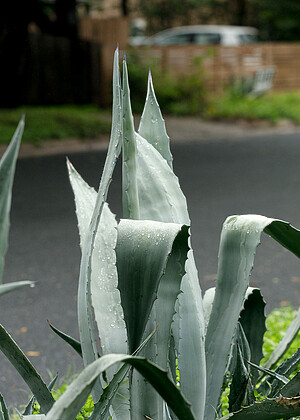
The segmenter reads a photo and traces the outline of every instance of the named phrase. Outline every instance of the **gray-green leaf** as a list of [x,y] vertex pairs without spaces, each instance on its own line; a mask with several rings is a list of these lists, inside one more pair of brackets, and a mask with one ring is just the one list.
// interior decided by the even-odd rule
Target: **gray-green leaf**
[[31,281],[20,281],[16,282],[7,283],[0,285],[0,296],[23,287],[28,286],[34,287],[35,283]]
[[149,70],[147,93],[144,109],[141,118],[138,133],[149,142],[152,146],[156,148],[161,155],[167,162],[172,170],[172,163],[173,159],[170,150],[170,140],[167,134],[164,120],[161,113],[159,105],[156,98],[152,81],[151,73]]
[[262,420],[277,420],[282,418],[287,419],[298,416],[300,415],[300,397],[288,398],[281,397],[277,399],[267,399],[261,402],[256,402],[252,405],[247,407],[242,408],[241,410],[235,413],[231,413],[223,417],[219,420]]
[[[262,347],[263,349],[263,337],[266,330],[265,321],[265,302],[259,289],[253,288],[248,288],[243,310],[241,312],[240,317],[240,321],[248,341],[251,353],[251,361],[258,366],[263,356]],[[255,384],[259,375],[256,369],[251,369],[252,377],[252,383]]]
[[[122,121],[121,114],[121,95],[120,78],[118,60],[118,50],[116,50],[114,60],[113,87],[113,109],[111,138],[97,197],[96,203],[87,233],[84,238],[82,249],[82,256],[80,270],[78,293],[78,318],[80,338],[83,354],[84,364],[87,365],[97,359],[98,355],[94,333],[90,293],[91,281],[92,251],[94,247],[96,234],[100,220],[104,203],[106,199],[113,172],[120,152],[121,144]],[[95,399],[98,399],[101,394],[101,386],[98,381],[97,387],[93,390]]]
[[4,265],[4,258],[7,250],[8,242],[8,237],[10,222],[9,216],[11,204],[12,188],[17,158],[25,123],[25,117],[23,116],[20,121],[11,141],[0,162],[0,234],[0,283],[2,280]]
[[122,305],[128,334],[129,350],[132,354],[141,343],[147,321],[153,304],[157,296],[157,292],[160,280],[165,272],[168,260],[171,253],[173,244],[182,227],[181,225],[170,223],[165,223],[150,221],[128,220],[121,220],[118,226],[118,240],[116,249],[118,274]]
[[180,420],[195,420],[190,405],[176,386],[169,378],[166,372],[145,359],[131,356],[114,354],[115,355],[106,355],[86,367],[69,387],[59,400],[55,403],[50,411],[46,414],[46,420],[69,420],[75,417],[85,402],[90,392],[97,377],[104,371],[105,371],[114,364],[122,362],[128,363],[140,372],[150,382],[166,401],[171,408]]
[[0,326],[0,349],[10,362],[15,368],[22,377],[27,384],[38,401],[41,407],[42,413],[47,413],[53,405],[54,400],[51,394],[46,385],[43,381],[26,356],[17,345],[1,324]]
[[222,230],[219,254],[219,261],[216,293],[206,335],[207,390],[205,419],[209,420],[213,417],[219,398],[222,386],[227,357],[229,353],[231,342],[248,285],[256,248],[259,243],[261,234],[263,230],[296,255],[300,257],[300,232],[285,222],[256,215],[244,215],[242,216],[232,216],[226,219]]

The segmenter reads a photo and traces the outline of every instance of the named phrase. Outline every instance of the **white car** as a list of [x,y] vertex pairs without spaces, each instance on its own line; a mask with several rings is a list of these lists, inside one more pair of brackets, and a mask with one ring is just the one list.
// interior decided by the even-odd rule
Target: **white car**
[[158,45],[186,45],[190,44],[197,45],[216,45],[218,44],[226,46],[235,46],[258,42],[258,29],[250,27],[217,25],[196,25],[192,26],[185,26],[168,29],[158,33],[150,37],[146,37],[140,40],[139,45],[147,45],[151,46]]

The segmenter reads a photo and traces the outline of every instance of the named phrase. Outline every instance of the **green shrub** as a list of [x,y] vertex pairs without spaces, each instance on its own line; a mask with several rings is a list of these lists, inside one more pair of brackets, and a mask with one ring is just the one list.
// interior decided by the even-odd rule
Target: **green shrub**
[[263,119],[264,120],[268,120],[271,124],[275,124],[282,119],[286,119],[298,124],[300,123],[300,91],[295,91],[293,92],[271,92],[257,98],[247,97],[229,92],[225,92],[225,94],[219,97],[212,99],[206,108],[204,114],[205,118],[224,119],[237,119],[241,118],[251,121]]
[[166,114],[185,115],[201,114],[206,106],[207,102],[207,93],[205,87],[205,75],[203,69],[201,57],[196,57],[193,62],[190,74],[183,74],[176,77],[164,69],[153,59],[146,59],[133,50],[128,53],[127,57],[130,79],[130,83],[134,88],[131,94],[132,98],[133,112],[141,113],[144,106],[144,98],[146,93],[147,75],[150,68],[156,88],[156,92],[159,103],[164,110]]

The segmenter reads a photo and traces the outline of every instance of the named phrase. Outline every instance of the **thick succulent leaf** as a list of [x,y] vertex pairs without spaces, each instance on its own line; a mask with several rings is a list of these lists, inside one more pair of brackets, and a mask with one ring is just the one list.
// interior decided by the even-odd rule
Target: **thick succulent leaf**
[[246,336],[243,329],[243,328],[239,321],[237,327],[237,341],[240,348],[243,359],[250,360],[251,358],[251,352],[249,344]]
[[299,308],[295,317],[289,326],[284,336],[276,348],[271,354],[269,358],[264,365],[265,368],[272,368],[285,353],[289,348],[299,331],[300,327],[300,310]]
[[48,385],[48,388],[51,392],[57,380],[58,376],[59,375],[55,375]]
[[23,116],[20,121],[11,141],[6,151],[2,157],[0,163],[0,283],[2,280],[4,265],[4,260],[8,244],[8,238],[10,222],[9,216],[11,204],[12,188],[17,158],[25,123],[25,117]]
[[19,410],[15,407],[15,410],[20,419],[22,419],[22,415]]
[[157,296],[157,292],[160,280],[165,272],[168,261],[172,256],[172,249],[174,241],[181,230],[182,226],[178,224],[149,221],[131,220],[121,220],[118,226],[118,240],[116,249],[119,286],[123,310],[128,333],[129,352],[132,354],[141,343],[147,321],[154,302]]
[[60,330],[55,327],[48,321],[48,323],[51,329],[61,338],[67,343],[78,353],[81,358],[82,356],[82,350],[81,345],[79,341],[66,334]]
[[172,163],[173,159],[170,150],[170,140],[168,135],[166,131],[165,122],[162,116],[159,105],[156,98],[152,81],[151,73],[149,70],[147,93],[144,109],[142,115],[139,126],[138,133],[157,149],[160,154],[167,162],[172,170]]
[[208,325],[208,324],[212,309],[213,303],[215,296],[215,287],[212,287],[205,291],[205,293],[203,297],[203,304],[204,316],[205,324],[206,330]]
[[86,400],[90,392],[97,377],[103,372],[116,363],[128,363],[140,372],[155,388],[162,396],[180,420],[196,420],[191,410],[190,405],[176,386],[169,378],[166,372],[161,369],[150,362],[143,358],[135,357],[124,355],[112,354],[114,355],[106,355],[86,367],[69,387],[59,400],[54,404],[52,408],[46,416],[46,420],[69,420],[74,418]]
[[[118,286],[115,249],[117,241],[117,223],[114,216],[109,209],[105,202],[102,212],[95,240],[92,258],[91,277],[91,299],[100,339],[102,354],[115,353],[123,353],[127,351],[126,336],[126,331]],[[69,162],[69,171],[71,184],[75,195],[76,210],[80,235],[82,241],[86,234],[96,201],[96,192],[85,183],[73,166]]]
[[288,376],[295,371],[300,362],[300,348],[298,348],[296,352],[290,357],[286,360],[281,363],[275,370],[277,372],[284,375]]
[[41,407],[42,413],[47,413],[50,409],[54,402],[54,400],[48,388],[30,362],[26,356],[17,345],[1,324],[0,326],[0,349],[10,362],[15,368],[22,377],[35,396],[39,403]]
[[[150,342],[145,348],[142,355],[159,366],[164,369],[168,369],[168,360],[170,349],[171,329],[171,325],[175,310],[175,305],[177,297],[180,292],[180,288],[182,277],[185,272],[185,263],[187,258],[188,246],[188,228],[184,226],[174,242],[170,256],[167,263],[165,273],[161,279],[158,290],[158,298],[154,303],[151,313],[151,317],[147,324],[146,335],[157,325],[157,330]],[[164,415],[164,403],[161,398],[157,393],[143,378],[139,373],[134,372],[133,377],[131,394],[132,402],[134,409],[133,418],[140,418],[141,415],[146,415],[151,418],[158,420],[162,419]]]
[[136,135],[137,157],[137,179],[140,215],[140,219],[144,219],[185,224],[189,225],[190,221],[188,213],[186,199],[180,187],[178,179],[168,165],[166,161],[156,149],[146,140],[138,134]]
[[130,91],[128,81],[128,77],[126,61],[124,59],[123,64],[123,94],[122,98],[123,118],[122,156],[122,192],[123,214],[123,218],[128,219],[139,219],[139,205],[136,173],[137,161],[136,163],[137,156],[136,149],[135,132],[130,100]]
[[[202,419],[205,393],[204,328],[204,322],[201,293],[198,277],[192,250],[190,250],[186,264],[186,274],[183,278],[181,286],[182,293],[178,297],[177,311],[172,328],[175,340],[178,357],[178,365],[180,372],[181,388],[192,404],[197,419]],[[189,224],[189,218],[185,197],[180,188],[178,180],[164,158],[149,142],[137,134],[136,138],[138,155],[137,162],[137,180],[138,186],[140,218],[145,219],[176,223]]]
[[204,413],[204,406],[206,387],[206,377],[205,354],[204,350],[205,342],[205,328],[201,296],[201,292],[198,280],[198,275],[192,251],[191,249],[188,254],[188,259],[186,265],[186,274],[182,280],[181,289],[182,293],[178,296],[177,305],[177,311],[174,317],[174,323],[172,326],[172,332],[174,336],[178,359],[178,366],[180,378],[180,387],[191,403],[194,411],[196,413],[197,419],[202,420]]
[[298,256],[300,256],[300,232],[285,222],[256,215],[244,215],[242,216],[232,216],[226,219],[221,235],[216,293],[206,335],[207,388],[206,393],[206,400],[205,419],[210,420],[213,416],[220,396],[227,359],[230,349],[232,339],[248,286],[256,249],[260,241],[260,233],[264,230],[280,243]]
[[284,384],[288,384],[288,380],[286,376],[275,371],[270,370],[260,366],[256,365],[253,363],[247,360],[247,363],[251,366],[264,373],[270,375],[271,378],[275,379]]
[[[114,408],[114,413],[118,419],[120,418],[118,406],[118,400],[119,402],[119,407],[122,407],[122,411],[124,405],[129,405],[129,402],[123,394],[119,390],[122,385],[122,382],[125,380],[130,369],[130,365],[123,365],[116,373],[108,385],[104,390],[99,401],[95,404],[94,409],[92,415],[88,418],[91,420],[106,420],[109,415],[109,408],[113,401],[115,401]],[[143,342],[139,348],[134,352],[133,356],[139,355],[142,350],[148,345],[153,336],[156,332],[155,328],[150,334]],[[118,392],[119,397],[114,400],[115,396]]]
[[0,408],[2,413],[3,419],[4,420],[10,420],[9,417],[8,409],[2,394],[0,392]]
[[169,372],[170,374],[175,384],[177,380],[177,370],[176,372],[177,364],[177,358],[175,348],[175,341],[173,335],[171,335],[169,342],[169,361],[168,359],[169,367]]
[[[240,314],[240,321],[250,347],[251,357],[251,361],[258,366],[263,356],[262,347],[263,349],[263,338],[266,330],[265,321],[265,302],[259,289],[255,288],[248,288],[247,291],[243,309]],[[257,370],[251,368],[252,378],[252,383],[255,384],[259,375]]]
[[250,377],[250,373],[245,364],[244,359],[244,355],[240,347],[237,343],[237,359],[235,364],[235,368],[230,388],[230,393],[228,398],[229,402],[229,411],[237,411],[244,405],[248,405],[254,402],[255,400],[251,383]]
[[[104,389],[99,401],[95,404],[94,409],[92,415],[88,418],[91,420],[99,420],[97,419],[106,420],[109,415],[109,410],[113,400],[115,403],[115,407],[114,412],[118,419],[118,411],[116,394],[117,394],[122,383],[126,378],[128,374],[130,368],[131,367],[125,364],[117,371],[108,386]],[[121,407],[125,404],[129,405],[129,401],[120,394],[119,402]]]
[[300,372],[297,372],[297,373],[285,386],[280,389],[280,395],[282,395],[284,397],[288,397],[290,398],[294,396],[299,394],[300,386]]
[[278,220],[274,220],[264,228],[264,232],[271,236],[274,239],[283,246],[292,252],[298,257],[300,258],[300,249],[299,230],[295,228],[288,223],[284,221]]
[[267,399],[260,402],[255,402],[253,405],[243,408],[239,411],[235,413],[231,413],[227,415],[222,417],[219,420],[262,420],[277,420],[282,418],[287,419],[298,416],[300,415],[300,397],[288,398],[281,397],[277,399]]
[[255,401],[252,384],[250,377],[250,368],[246,362],[246,360],[250,360],[251,356],[251,353],[249,345],[243,329],[239,321],[233,342],[233,347],[230,354],[231,359],[228,363],[228,367],[230,375],[229,377],[231,381],[229,399],[229,411],[236,411],[240,409],[242,405],[247,405],[251,404]]
[[[117,274],[115,249],[117,240],[117,224],[114,216],[109,209],[106,202],[103,207],[97,232],[94,241],[94,245],[91,262],[90,285],[91,303],[94,310],[94,315],[98,329],[102,354],[115,353],[127,353],[127,336],[120,296],[118,288],[118,278]],[[69,170],[71,184],[74,191],[79,230],[82,243],[86,234],[96,201],[96,192],[86,184],[70,163]],[[129,399],[128,385],[124,385],[120,391]],[[115,366],[112,370],[106,373],[110,382],[116,370]],[[123,406],[126,413],[124,418],[129,417],[128,404]],[[121,413],[119,408],[118,413],[120,420],[121,420]]]
[[[121,144],[122,119],[121,116],[121,95],[120,78],[118,62],[118,51],[116,51],[114,59],[113,88],[113,109],[111,138],[97,197],[96,203],[88,230],[83,241],[78,292],[78,317],[80,340],[82,347],[84,364],[87,365],[95,360],[98,356],[95,342],[90,294],[92,265],[92,252],[94,248],[96,234],[100,220],[104,203],[106,199],[114,168],[120,152]],[[99,382],[94,390],[94,396],[97,400],[101,394],[101,388]]]
[[17,282],[7,283],[0,285],[0,296],[18,289],[27,286],[34,287],[35,285],[35,283],[31,281],[19,281]]
[[[288,380],[287,378],[298,368],[300,361],[300,347],[290,358],[289,358],[278,366],[273,373],[277,375],[283,376],[285,379],[284,383],[287,384]],[[267,377],[260,386],[259,390],[268,390],[267,386],[271,387],[270,392],[270,398],[278,395],[280,390],[282,386],[280,379],[279,380],[275,377],[271,375],[271,378]],[[268,384],[265,386],[263,385]]]
[[[33,414],[34,404],[36,400],[35,396],[33,395],[30,399],[25,408],[23,413],[23,417],[26,416]],[[49,385],[48,386],[49,391],[52,391],[53,388],[58,376],[57,374],[51,381]],[[20,415],[20,418],[22,418],[22,415]]]

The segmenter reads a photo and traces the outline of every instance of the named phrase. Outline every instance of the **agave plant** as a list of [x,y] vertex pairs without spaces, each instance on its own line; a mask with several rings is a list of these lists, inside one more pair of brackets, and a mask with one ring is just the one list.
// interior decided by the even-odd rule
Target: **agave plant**
[[[267,418],[295,415],[300,406],[297,398],[282,401],[275,398],[290,381],[286,378],[299,363],[299,354],[287,363],[284,380],[279,372],[272,373],[266,366],[262,372],[271,376],[279,389],[269,393],[274,399],[256,403],[253,393],[254,385],[263,379],[256,373],[262,356],[262,343],[264,331],[264,311],[258,311],[264,304],[258,289],[248,289],[255,251],[263,231],[300,257],[300,232],[285,222],[256,215],[232,216],[225,221],[221,237],[217,286],[206,294],[203,302],[188,231],[190,223],[186,201],[172,168],[172,158],[164,123],[155,95],[150,74],[146,101],[138,132],[134,130],[126,63],[123,61],[123,83],[121,88],[117,52],[114,67],[114,98],[111,142],[98,193],[91,189],[69,163],[69,174],[75,197],[82,251],[78,298],[78,307],[81,350],[85,366],[99,366],[102,360],[112,360],[110,353],[133,354],[157,326],[157,331],[139,354],[168,373],[173,382],[180,385],[180,392],[189,403],[177,400],[178,404],[166,403],[137,369],[127,375],[128,368],[106,370],[105,382],[95,379],[93,390],[95,409],[92,419],[105,419],[109,414],[118,419],[139,419],[147,416],[152,419],[189,418],[212,420],[218,415],[220,397],[229,372],[231,380],[230,408],[238,412],[244,403],[248,404],[239,416],[258,416],[268,410]],[[124,219],[117,223],[106,202],[108,188],[121,147],[122,151],[123,173],[122,198]],[[100,347],[98,351],[93,324],[93,313],[98,329]],[[290,339],[298,332],[300,323],[297,316]],[[260,328],[253,332],[253,325]]]
[[[53,327],[51,327],[83,357],[84,369],[55,404],[50,392],[32,366],[27,381],[41,406],[39,417],[33,416],[31,409],[26,409],[23,419],[73,420],[92,391],[95,409],[89,418],[93,420],[115,419],[120,420],[133,420],[145,418],[156,420],[213,420],[218,417],[225,419],[259,419],[263,420],[295,417],[300,415],[299,374],[290,379],[290,374],[299,366],[300,350],[278,367],[272,370],[299,330],[300,322],[299,311],[282,343],[270,358],[266,366],[260,367],[263,337],[265,330],[264,305],[260,290],[249,288],[249,280],[255,253],[261,234],[265,232],[300,258],[300,232],[285,222],[256,215],[230,216],[224,223],[220,242],[218,274],[216,288],[208,291],[202,299],[189,233],[190,223],[186,201],[172,168],[172,158],[164,123],[154,92],[150,74],[146,101],[138,132],[134,130],[126,65],[123,62],[123,81],[121,86],[117,52],[114,61],[113,92],[113,115],[111,139],[98,193],[87,185],[68,161],[69,174],[75,197],[82,253],[78,293],[78,312],[80,343]],[[118,222],[106,202],[109,186],[121,149],[123,169],[122,197],[124,218]],[[0,347],[11,360],[24,376],[19,360],[26,366],[28,362],[5,330],[0,328]],[[219,401],[225,386],[230,387],[229,402],[231,413],[223,416]],[[269,398],[255,398],[254,390]]]
[[[5,255],[8,247],[8,239],[10,223],[10,217],[9,219],[11,205],[12,189],[16,163],[19,149],[24,127],[25,118],[23,116],[20,121],[17,128],[7,149],[0,161],[0,283],[2,282]],[[19,281],[0,285],[0,295],[7,293],[27,285],[33,285],[33,283],[29,281]]]

